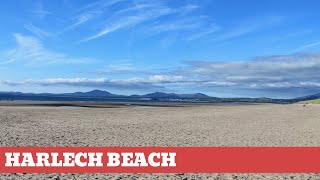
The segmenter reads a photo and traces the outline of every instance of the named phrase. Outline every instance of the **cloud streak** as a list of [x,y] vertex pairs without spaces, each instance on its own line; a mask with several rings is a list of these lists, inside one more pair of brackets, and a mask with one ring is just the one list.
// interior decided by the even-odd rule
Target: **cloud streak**
[[219,34],[214,38],[211,40],[216,41],[224,41],[237,38],[240,37],[253,33],[264,30],[268,28],[280,25],[286,18],[282,16],[259,16],[261,17],[257,17],[249,19],[244,20],[228,28],[231,30],[226,30],[223,32]]
[[31,22],[30,24],[23,25],[25,26],[23,27],[32,33],[36,36],[40,38],[42,38],[47,37],[52,35],[52,34],[39,28],[39,27],[34,26]]
[[82,40],[82,42],[89,41],[101,37],[110,33],[118,30],[124,28],[134,25],[144,20],[145,17],[133,16],[132,17],[128,17],[124,18],[117,22],[111,24],[107,26],[102,30],[96,34],[87,38]]
[[[211,17],[207,16],[204,12],[196,15],[192,12],[202,8],[196,4],[185,4],[178,7],[171,6],[165,1],[148,1],[140,0],[136,1],[130,0],[114,0],[112,1],[101,1],[95,2],[81,9],[79,14],[77,14],[72,23],[67,29],[68,30],[72,29],[93,20],[98,19],[97,17],[101,17],[99,20],[99,24],[104,24],[104,27],[97,28],[96,32],[80,40],[80,42],[85,42],[97,39],[108,35],[114,32],[134,27],[142,33],[148,32],[148,35],[156,35],[161,33],[178,32],[182,32],[178,38],[183,40],[194,41],[205,37],[209,37],[208,40],[215,42],[224,41],[240,37],[279,25],[286,19],[282,16],[260,16],[253,18],[243,20],[238,23],[224,27],[213,21]],[[109,8],[114,5],[120,5],[118,6],[114,6],[114,9]],[[167,16],[169,18],[162,18]]]
[[67,64],[84,63],[92,61],[92,59],[88,58],[74,58],[62,53],[52,51],[45,48],[41,41],[36,38],[31,36],[27,36],[20,34],[17,33],[13,35],[16,42],[16,47],[8,51],[2,55],[2,59],[7,59],[7,60],[0,62],[2,64],[8,64],[16,62],[19,62],[23,64],[29,64],[33,65],[37,64]]
[[74,19],[73,17],[73,23],[65,29],[67,30],[71,30],[90,21],[95,19],[103,15],[103,14],[106,9],[107,8],[117,4],[126,0],[101,0],[87,5],[86,6],[79,9],[77,16],[76,14]]
[[320,45],[320,41],[318,42],[310,43],[302,46],[294,50],[294,52],[296,52],[299,51],[297,52],[304,50],[314,47],[319,46]]
[[190,17],[186,18],[184,16],[198,8],[198,6],[194,5],[188,4],[179,8],[172,8],[161,2],[147,1],[133,1],[133,3],[129,3],[129,7],[120,9],[116,11],[112,14],[104,28],[97,33],[82,40],[82,41],[88,41],[102,37],[116,31],[127,28],[139,25],[147,25],[145,24],[153,20],[157,20],[162,17],[172,15],[178,15],[180,20],[176,22],[172,22],[165,24],[156,24],[151,28],[156,32],[165,31],[194,29],[199,27],[200,23],[204,22],[198,18],[194,20]]
[[41,19],[45,18],[47,16],[52,14],[52,12],[45,10],[42,4],[43,3],[38,2],[40,3],[35,4],[35,8],[32,10],[30,12],[35,15]]

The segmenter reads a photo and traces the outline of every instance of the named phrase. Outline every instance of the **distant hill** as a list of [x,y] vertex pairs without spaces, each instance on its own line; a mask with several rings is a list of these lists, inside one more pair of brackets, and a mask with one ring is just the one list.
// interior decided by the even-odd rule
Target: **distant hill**
[[311,95],[295,98],[292,100],[296,100],[294,101],[298,102],[302,101],[315,100],[320,98],[320,93],[318,93],[316,94]]
[[67,93],[62,94],[60,95],[71,96],[86,97],[103,97],[112,96],[116,96],[116,95],[111,93],[107,91],[97,90],[93,90],[88,92],[83,92]]
[[201,93],[187,94],[182,94],[168,93],[158,92],[154,92],[156,93],[151,93],[143,95],[133,95],[129,97],[134,97],[151,98],[210,98],[210,97],[206,95]]
[[11,92],[0,92],[0,95],[20,95],[25,94],[27,93],[17,92],[13,92],[9,91]]
[[172,93],[154,92],[156,93],[151,93],[139,96],[142,97],[157,98],[178,98],[178,96],[176,94]]
[[299,101],[298,104],[320,104],[320,98],[318,99],[303,101]]

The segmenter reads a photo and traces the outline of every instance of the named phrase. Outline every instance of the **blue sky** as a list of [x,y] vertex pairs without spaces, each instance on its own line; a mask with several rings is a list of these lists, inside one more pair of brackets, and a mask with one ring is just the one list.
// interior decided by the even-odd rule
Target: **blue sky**
[[1,32],[0,37],[0,91],[45,92],[59,93],[97,89],[107,90],[117,94],[143,94],[157,91],[183,93],[203,92],[209,95],[223,97],[229,96],[236,97],[242,96],[251,97],[273,97],[282,98],[295,97],[320,92],[320,23],[319,2],[315,0],[304,1],[300,0],[270,0],[266,1],[248,0],[183,0],[179,1],[159,0],[99,0],[95,1],[81,0],[39,0],[29,1],[7,0],[1,2],[0,13]]

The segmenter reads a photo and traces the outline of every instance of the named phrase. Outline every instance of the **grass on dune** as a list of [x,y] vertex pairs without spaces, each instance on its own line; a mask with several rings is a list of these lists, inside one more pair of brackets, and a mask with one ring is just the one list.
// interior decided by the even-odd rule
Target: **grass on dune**
[[316,100],[303,101],[297,103],[301,104],[320,104],[320,99],[314,99]]

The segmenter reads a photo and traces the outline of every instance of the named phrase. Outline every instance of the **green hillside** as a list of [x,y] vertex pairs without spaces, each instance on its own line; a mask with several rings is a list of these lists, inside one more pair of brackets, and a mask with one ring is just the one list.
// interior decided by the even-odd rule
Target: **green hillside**
[[315,99],[315,100],[301,101],[297,103],[301,104],[320,104],[320,99]]

